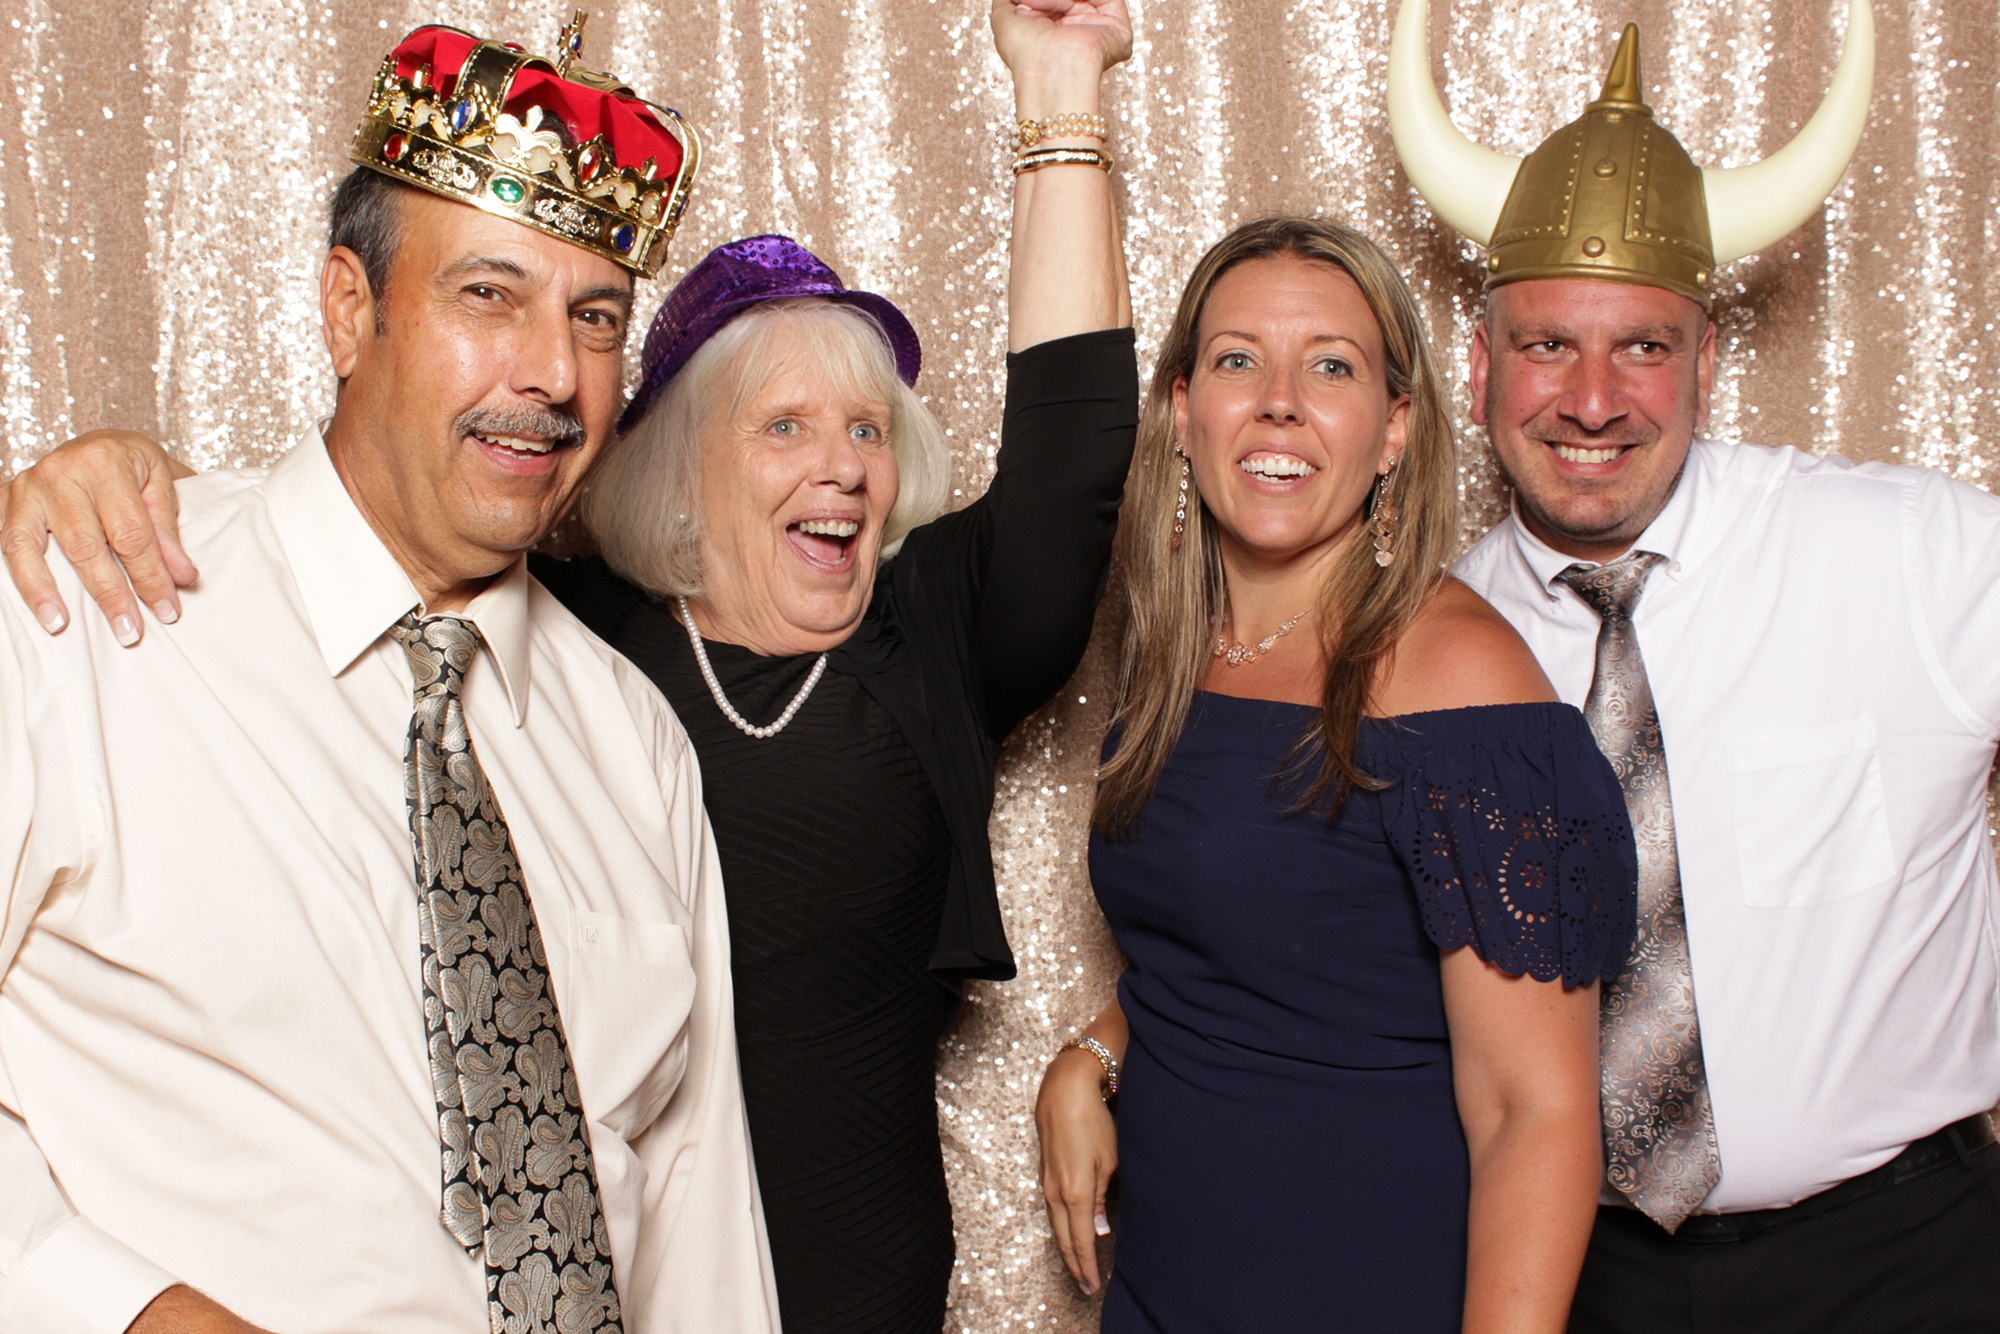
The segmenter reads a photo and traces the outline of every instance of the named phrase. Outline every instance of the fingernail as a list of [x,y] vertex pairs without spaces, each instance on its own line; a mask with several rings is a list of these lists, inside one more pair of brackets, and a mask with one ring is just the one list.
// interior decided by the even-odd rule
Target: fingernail
[[1098,1290],[1092,1283],[1080,1281],[1079,1285],[1083,1293],[1088,1296],[1094,1296]]
[[52,635],[59,633],[66,627],[67,619],[62,609],[54,604],[43,604],[36,609],[36,614],[45,631]]
[[1111,1228],[1105,1213],[1099,1212],[1093,1216],[1093,1225],[1096,1235],[1102,1237],[1110,1234]]
[[129,647],[139,640],[139,631],[136,622],[128,615],[121,614],[113,620],[112,625],[116,639],[122,646]]
[[176,623],[180,614],[179,610],[171,601],[163,600],[154,605],[155,614],[163,625],[171,625]]

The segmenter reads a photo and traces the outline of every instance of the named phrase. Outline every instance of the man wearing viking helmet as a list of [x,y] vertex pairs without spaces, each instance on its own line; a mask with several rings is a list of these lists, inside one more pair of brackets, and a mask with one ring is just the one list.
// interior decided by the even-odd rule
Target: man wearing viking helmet
[[1859,144],[1873,72],[1868,0],[1851,0],[1845,48],[1823,106],[1789,146],[1759,164],[1701,172],[1643,101],[1636,28],[1627,27],[1599,99],[1522,161],[1473,146],[1448,121],[1428,72],[1426,0],[1405,0],[1392,44],[1389,101],[1396,146],[1410,177],[1440,217],[1485,247],[1486,310],[1470,354],[1473,408],[1513,489],[1513,511],[1456,569],[1527,637],[1563,697],[1581,706],[1623,783],[1641,857],[1640,932],[1626,970],[1600,1001],[1605,1189],[1571,1324],[1575,1331],[2000,1330],[2000,1151],[1985,1112],[2000,1100],[2000,885],[1984,815],[2000,722],[2000,500],[1935,474],[1702,437],[1716,352],[1710,305],[1716,266],[1779,240],[1818,208]]
[[[678,116],[571,64],[582,43],[580,17],[551,60],[441,26],[415,30],[381,66],[337,197],[319,294],[337,391],[335,414],[269,470],[215,471],[182,487],[183,533],[215,612],[141,643],[131,619],[49,637],[15,598],[0,610],[0,1045],[0,1328],[87,1334],[270,1330],[760,1334],[777,1324],[739,1082],[719,870],[688,739],[659,693],[528,576],[523,552],[555,523],[614,429],[634,277],[657,271],[694,173],[696,142]],[[76,569],[56,559],[65,593],[82,591]]]

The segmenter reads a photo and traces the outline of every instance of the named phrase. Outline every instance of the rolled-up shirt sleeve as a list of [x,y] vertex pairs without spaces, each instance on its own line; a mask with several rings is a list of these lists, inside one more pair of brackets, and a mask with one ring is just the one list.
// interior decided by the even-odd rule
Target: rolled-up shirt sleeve
[[699,766],[685,735],[660,707],[654,748],[678,861],[673,871],[693,918],[689,941],[697,987],[687,1023],[687,1064],[682,1080],[659,1117],[631,1143],[645,1170],[644,1219],[628,1307],[636,1334],[775,1334],[779,1327],[776,1292],[758,1192],[738,1069],[728,931],[718,858],[702,799]]
[[[176,1278],[79,1214],[50,1170],[30,1125],[22,1119],[5,1060],[0,1052],[0,1334],[119,1334]],[[83,753],[65,730],[69,712],[61,695],[81,686],[49,668],[45,647],[35,642],[9,590],[9,605],[0,609],[0,865],[8,869],[8,890],[0,925],[0,990],[52,887],[80,866],[85,856],[85,820],[101,799],[81,790],[68,758]]]

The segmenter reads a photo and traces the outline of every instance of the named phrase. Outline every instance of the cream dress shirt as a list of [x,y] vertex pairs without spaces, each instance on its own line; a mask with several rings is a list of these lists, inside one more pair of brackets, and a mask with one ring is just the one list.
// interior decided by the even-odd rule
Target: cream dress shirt
[[[485,1274],[441,1227],[439,1135],[420,1004],[420,950],[403,774],[413,688],[403,651],[385,633],[419,597],[348,496],[321,440],[308,437],[270,471],[217,472],[181,484],[184,538],[204,573],[178,626],[151,625],[140,648],[120,649],[99,617],[81,615],[63,636],[44,635],[11,589],[0,597],[0,871],[9,879],[0,934],[0,1334],[117,1334],[166,1286],[182,1281],[279,1334],[486,1334]],[[641,674],[586,630],[516,563],[467,613],[485,637],[462,696],[476,748],[509,824],[541,928],[585,1109],[628,1331],[747,1334],[776,1329],[775,1302],[737,1074],[724,902],[694,754],[667,704]],[[71,606],[86,600],[66,565],[58,571]]]
[[[1704,1208],[1723,1213],[1787,1205],[1883,1163],[1910,1142],[2000,1101],[2000,895],[1986,813],[1986,786],[2000,732],[2000,499],[1932,472],[1703,439],[1697,442],[1673,498],[1635,546],[1662,555],[1633,618],[1660,717],[1675,814],[1696,999],[1723,1174]],[[1521,631],[1566,701],[1583,704],[1592,678],[1599,618],[1554,577],[1574,562],[1531,536],[1514,514],[1476,545],[1455,571]]]

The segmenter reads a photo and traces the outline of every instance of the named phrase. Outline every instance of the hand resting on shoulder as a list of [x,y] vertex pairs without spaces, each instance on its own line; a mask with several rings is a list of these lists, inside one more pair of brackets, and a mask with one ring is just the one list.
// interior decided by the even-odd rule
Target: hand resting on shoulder
[[142,600],[163,623],[172,624],[180,614],[179,589],[193,585],[199,574],[179,541],[176,480],[194,475],[145,434],[121,430],[99,430],[69,440],[38,463],[0,487],[0,553],[17,588],[44,627],[53,635],[67,626],[71,612],[62,599],[46,559],[52,536],[112,625],[121,644],[135,645],[143,635]]

